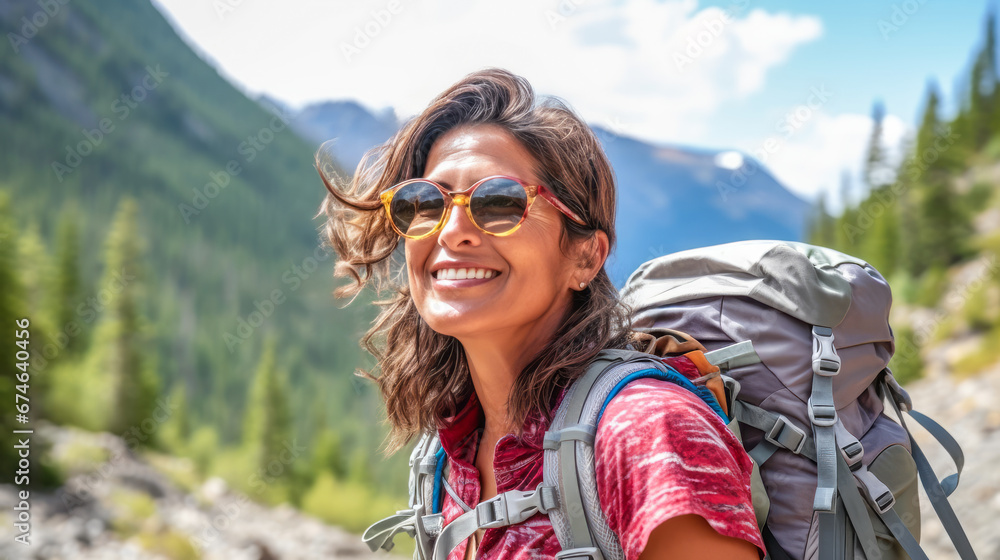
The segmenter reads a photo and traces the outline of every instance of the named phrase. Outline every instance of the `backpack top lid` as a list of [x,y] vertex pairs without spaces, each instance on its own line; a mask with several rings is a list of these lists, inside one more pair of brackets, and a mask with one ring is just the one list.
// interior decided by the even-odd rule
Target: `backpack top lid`
[[630,277],[621,293],[624,300],[632,306],[638,316],[644,311],[683,301],[716,296],[743,296],[751,298],[809,324],[833,328],[841,323],[847,314],[852,300],[851,283],[835,270],[838,265],[850,263],[875,271],[866,262],[833,250],[796,242],[778,241],[742,241],[670,254],[645,262]]

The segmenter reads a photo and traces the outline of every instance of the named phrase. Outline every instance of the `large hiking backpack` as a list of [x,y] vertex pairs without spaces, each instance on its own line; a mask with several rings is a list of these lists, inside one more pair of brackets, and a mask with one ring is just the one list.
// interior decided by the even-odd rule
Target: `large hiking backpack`
[[[918,474],[939,517],[963,560],[976,558],[946,497],[956,489],[964,458],[957,443],[938,424],[916,412],[886,366],[895,348],[888,318],[891,296],[887,282],[867,263],[832,250],[796,243],[754,240],[667,255],[644,264],[630,278],[621,294],[635,310],[633,327],[674,349],[700,355],[721,369],[726,389],[711,392],[666,366],[660,358],[633,351],[604,351],[568,390],[545,437],[544,482],[533,492],[510,491],[484,502],[443,527],[440,512],[445,459],[436,435],[424,435],[411,455],[410,508],[371,526],[364,536],[372,550],[392,548],[392,536],[402,531],[416,538],[418,560],[444,560],[450,550],[478,529],[520,523],[539,511],[548,514],[563,550],[557,557],[599,560],[623,560],[621,546],[605,520],[596,493],[593,440],[604,404],[626,384],[639,377],[661,377],[695,392],[729,422],[754,461],[753,502],[771,560],[802,558],[811,560],[927,558],[919,546]],[[902,420],[904,410],[943,444],[955,461],[958,472],[939,482]],[[886,400],[895,410],[899,425],[883,413]]]

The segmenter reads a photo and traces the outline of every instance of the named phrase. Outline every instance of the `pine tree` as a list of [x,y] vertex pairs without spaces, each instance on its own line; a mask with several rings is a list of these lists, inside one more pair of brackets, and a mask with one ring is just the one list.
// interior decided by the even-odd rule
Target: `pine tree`
[[970,140],[972,148],[976,150],[981,149],[988,141],[993,132],[997,115],[997,98],[1000,94],[997,90],[996,35],[996,15],[990,10],[985,17],[985,35],[983,45],[975,58],[970,75],[969,94],[969,109],[967,125],[972,136]]
[[332,473],[338,480],[344,479],[347,473],[340,436],[333,429],[323,428],[314,439],[314,453],[312,459],[312,469],[315,474],[325,471]]
[[951,184],[951,178],[962,165],[958,154],[949,153],[951,131],[938,117],[939,97],[935,84],[929,83],[924,113],[916,140],[915,151],[911,165],[914,170],[914,186],[916,190],[918,231],[917,240],[919,247],[915,254],[919,260],[913,267],[919,273],[933,267],[947,267],[962,257],[966,253],[965,242],[972,230],[971,222]]
[[165,444],[177,451],[186,449],[192,433],[192,428],[189,409],[187,402],[186,391],[182,382],[178,382],[170,394],[168,401],[173,412],[170,417],[164,430]]
[[[43,319],[45,293],[44,286],[46,281],[50,276],[50,264],[44,242],[39,234],[37,224],[33,224],[26,228],[20,237],[18,251],[19,264],[22,274],[26,310],[35,322]],[[48,328],[51,322],[45,317]]]
[[898,201],[890,189],[891,185],[884,185],[873,190],[863,207],[870,223],[870,227],[864,240],[863,250],[858,254],[875,267],[887,280],[895,273],[900,263],[902,246],[900,221]]
[[822,192],[817,199],[813,212],[813,216],[809,228],[809,243],[820,246],[829,247],[834,247],[836,240],[835,230],[836,226],[836,219],[830,215],[827,205],[827,192]]
[[279,457],[285,446],[291,443],[292,425],[287,386],[287,375],[277,370],[275,355],[276,341],[270,337],[265,343],[254,377],[254,381],[249,394],[244,419],[244,442],[251,454],[252,460],[256,468],[267,469],[268,464]]
[[21,272],[23,303],[23,313],[31,320],[31,331],[34,374],[31,379],[32,401],[32,410],[36,418],[48,418],[49,393],[52,383],[49,367],[51,361],[48,356],[56,358],[66,344],[69,337],[65,332],[55,331],[51,317],[46,311],[47,294],[43,288],[51,274],[49,258],[43,241],[35,224],[25,229],[18,241],[18,268]]
[[887,166],[885,150],[882,144],[883,126],[885,111],[884,107],[880,101],[873,103],[872,116],[873,126],[865,159],[863,172],[865,181],[869,191],[873,190],[889,182],[889,170]]
[[82,292],[79,261],[80,260],[79,233],[75,218],[67,211],[62,214],[59,225],[56,244],[56,260],[55,273],[52,277],[51,286],[51,306],[50,315],[57,330],[71,328],[74,333],[66,342],[66,346],[61,352],[64,357],[78,355],[84,346],[84,333],[80,331],[84,326],[77,316],[76,311],[82,300]]
[[854,207],[851,194],[852,186],[850,175],[846,170],[841,173],[840,189],[842,212],[836,221],[834,233],[835,248],[846,253],[853,254],[866,233],[857,223],[858,213],[857,208]]
[[156,426],[152,414],[158,390],[158,380],[147,356],[149,346],[143,333],[144,323],[140,309],[142,248],[136,222],[137,208],[133,200],[125,199],[120,204],[106,241],[105,269],[97,302],[107,300],[96,328],[93,344],[87,360],[88,374],[106,380],[100,389],[108,395],[108,405],[104,421],[105,428],[116,434],[130,433],[140,445],[148,445],[155,441]]
[[[14,386],[24,386],[21,380],[28,379],[27,397],[31,400],[32,368],[28,368],[28,376],[19,368],[15,359],[16,352],[24,350],[29,354],[28,364],[32,364],[31,355],[40,352],[31,336],[33,330],[30,325],[18,324],[17,321],[24,319],[24,295],[21,280],[17,273],[18,242],[9,206],[9,200],[5,192],[0,192],[0,327],[9,334],[7,339],[3,341],[5,358],[0,363],[0,401],[13,408],[17,392]],[[18,457],[12,445],[0,446],[0,467],[11,473],[17,470]],[[13,410],[9,410],[0,416],[0,430],[9,436],[14,429],[32,428],[30,424],[24,425],[15,422],[15,414]],[[15,347],[15,331],[28,330],[27,342],[25,348]],[[29,399],[27,417],[33,418]]]

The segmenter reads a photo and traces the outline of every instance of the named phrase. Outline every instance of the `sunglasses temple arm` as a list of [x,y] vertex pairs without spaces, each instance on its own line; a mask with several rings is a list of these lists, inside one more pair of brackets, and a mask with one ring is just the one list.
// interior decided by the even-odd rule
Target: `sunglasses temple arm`
[[579,225],[584,226],[587,224],[579,216],[557,198],[556,196],[543,186],[538,186],[538,193],[557,209]]

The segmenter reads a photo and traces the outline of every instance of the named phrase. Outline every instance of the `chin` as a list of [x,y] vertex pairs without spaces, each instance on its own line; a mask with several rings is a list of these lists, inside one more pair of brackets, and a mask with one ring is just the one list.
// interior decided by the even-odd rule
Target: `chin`
[[431,304],[428,310],[418,310],[421,316],[431,329],[440,334],[460,338],[485,330],[489,322],[483,319],[494,314],[478,306],[457,305],[438,301]]

